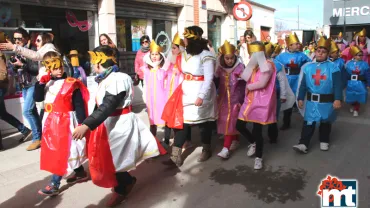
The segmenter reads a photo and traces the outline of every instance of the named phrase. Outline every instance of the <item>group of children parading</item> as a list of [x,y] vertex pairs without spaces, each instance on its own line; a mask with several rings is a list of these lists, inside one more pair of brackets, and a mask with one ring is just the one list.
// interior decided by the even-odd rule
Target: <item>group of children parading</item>
[[[198,161],[203,162],[211,157],[212,122],[217,121],[217,132],[224,135],[224,146],[217,156],[228,160],[231,152],[239,146],[238,133],[250,141],[247,153],[249,157],[256,156],[254,169],[263,169],[263,143],[262,128],[267,124],[270,143],[276,143],[278,135],[277,121],[280,110],[284,110],[283,129],[289,129],[293,106],[295,101],[305,117],[299,144],[292,147],[299,152],[306,153],[316,125],[320,122],[320,150],[328,150],[331,127],[336,118],[335,110],[341,107],[344,86],[346,86],[346,102],[353,104],[357,113],[359,104],[366,102],[367,89],[364,83],[369,66],[361,60],[361,51],[354,45],[351,49],[354,58],[344,66],[338,57],[339,49],[332,40],[320,37],[314,63],[298,49],[299,41],[295,33],[286,37],[287,51],[281,54],[281,45],[254,41],[246,46],[251,58],[246,67],[236,54],[236,47],[227,41],[220,47],[218,59],[207,49],[206,41],[202,38],[203,30],[196,26],[185,28],[183,41],[177,33],[172,42],[172,51],[167,60],[160,47],[153,40],[150,45],[150,53],[145,56],[143,68],[147,110],[150,123],[150,131],[131,111],[133,92],[131,77],[118,71],[113,50],[107,46],[101,46],[90,52],[92,65],[97,75],[96,80],[99,84],[96,96],[96,108],[90,116],[87,112],[87,104],[89,94],[85,86],[79,80],[65,77],[60,55],[51,52],[44,55],[44,64],[50,73],[42,77],[36,86],[35,101],[44,101],[46,114],[43,120],[43,128],[41,152],[41,168],[54,174],[50,184],[38,192],[47,196],[58,195],[61,178],[74,171],[74,175],[68,179],[66,183],[75,183],[87,180],[87,176],[82,166],[88,157],[90,173],[93,183],[99,186],[112,189],[113,194],[106,206],[114,206],[126,199],[137,179],[128,172],[145,159],[166,153],[155,137],[157,132],[157,126],[165,126],[167,132],[164,143],[169,144],[168,130],[174,129],[175,136],[170,157],[164,164],[181,166],[184,162],[181,156],[183,144],[190,139],[191,126],[199,126],[203,149]],[[246,125],[249,121],[254,125],[250,132]]]

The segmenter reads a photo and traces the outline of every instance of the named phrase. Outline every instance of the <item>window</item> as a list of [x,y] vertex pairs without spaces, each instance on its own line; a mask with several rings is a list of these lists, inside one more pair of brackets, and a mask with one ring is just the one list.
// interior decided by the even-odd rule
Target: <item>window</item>
[[171,47],[172,37],[171,31],[172,27],[172,23],[171,21],[157,20],[153,20],[153,35],[152,39],[156,41],[157,44],[163,48],[163,53],[167,54],[169,51]]
[[221,16],[211,15],[213,14],[208,14],[208,38],[212,43],[214,49],[217,50],[221,45]]

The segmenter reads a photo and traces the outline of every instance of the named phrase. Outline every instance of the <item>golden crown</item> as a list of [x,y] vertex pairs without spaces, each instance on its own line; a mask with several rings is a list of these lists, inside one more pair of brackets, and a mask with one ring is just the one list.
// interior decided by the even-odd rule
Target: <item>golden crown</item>
[[359,47],[354,45],[355,46],[350,46],[350,52],[352,56],[355,56],[359,53],[363,51],[359,48]]
[[159,46],[159,44],[158,46],[154,40],[152,42],[151,40],[150,48],[150,52],[158,52],[159,53],[163,51],[162,47]]
[[332,40],[331,42],[330,53],[330,54],[335,53],[339,51],[339,47],[337,46],[336,42]]
[[250,45],[252,44],[247,44],[247,47],[249,55],[251,55],[253,53],[261,51],[265,51],[265,47],[264,45],[256,44]]
[[288,46],[295,43],[299,43],[300,42],[295,32],[292,34],[288,35],[285,39],[285,41]]
[[236,48],[235,46],[231,44],[226,40],[225,40],[224,44],[220,47],[218,51],[222,54],[225,55],[235,54]]
[[91,58],[90,62],[93,64],[104,64],[107,60],[111,59],[114,63],[117,63],[116,58],[113,56],[108,56],[102,52],[100,52],[88,51],[89,55],[90,53],[90,60]]
[[185,29],[183,34],[185,38],[190,39],[195,39],[193,40],[201,39],[201,36],[195,32],[190,30],[186,28]]
[[341,31],[338,35],[338,37],[343,37],[343,35]]
[[323,36],[322,36],[317,43],[317,47],[321,47],[325,48],[330,51],[331,43],[331,38],[327,39]]
[[52,71],[61,67],[62,65],[62,61],[60,57],[50,57],[46,59],[42,61],[42,62],[46,69],[46,71]]
[[356,34],[358,36],[366,36],[366,30],[364,27],[361,31]]
[[184,41],[181,39],[178,33],[179,32],[177,32],[174,37],[172,43],[177,45],[185,47]]
[[274,52],[276,55],[280,54],[281,50],[282,52],[282,48],[278,43],[276,44],[275,45]]
[[274,45],[270,42],[269,42],[265,44],[265,52],[268,57],[271,57],[272,53],[273,55],[274,49]]

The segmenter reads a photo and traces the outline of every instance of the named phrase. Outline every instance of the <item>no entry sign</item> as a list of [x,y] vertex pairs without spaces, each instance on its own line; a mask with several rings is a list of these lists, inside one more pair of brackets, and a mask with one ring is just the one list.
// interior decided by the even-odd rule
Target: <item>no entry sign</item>
[[234,18],[241,21],[245,21],[249,20],[252,16],[252,9],[251,5],[248,2],[242,1],[234,5],[233,12]]

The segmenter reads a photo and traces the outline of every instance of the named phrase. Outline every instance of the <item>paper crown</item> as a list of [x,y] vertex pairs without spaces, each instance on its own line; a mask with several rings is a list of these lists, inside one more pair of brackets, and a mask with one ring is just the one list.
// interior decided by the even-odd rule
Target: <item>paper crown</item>
[[185,29],[183,34],[185,38],[190,39],[195,39],[193,40],[201,39],[201,36],[195,32],[190,30],[186,28]]
[[151,40],[150,47],[150,52],[158,52],[158,53],[162,52],[163,49],[159,45],[158,46],[154,40],[152,42]]
[[266,43],[265,44],[265,52],[268,57],[272,57],[271,56],[274,51],[274,45],[270,42]]
[[361,31],[356,34],[358,36],[366,36],[366,30],[364,27]]
[[338,35],[338,37],[343,37],[343,35],[341,31]]
[[185,47],[184,41],[181,39],[178,33],[179,32],[177,32],[174,37],[172,43],[177,45]]
[[327,39],[323,36],[322,36],[317,43],[317,47],[321,47],[325,48],[330,51],[331,43],[331,38]]
[[336,42],[332,40],[331,42],[330,53],[330,54],[335,53],[339,51],[339,47],[337,46]]
[[228,42],[226,39],[224,43],[219,49],[219,52],[224,55],[228,55],[233,54],[235,53],[236,47]]
[[295,43],[299,43],[300,42],[295,32],[292,34],[288,35],[285,39],[285,41],[288,46]]
[[74,55],[78,55],[78,51],[76,50],[71,50],[69,54],[70,56]]
[[358,47],[359,46],[354,45],[355,46],[350,46],[350,52],[352,56],[355,56],[359,53],[363,51]]
[[253,44],[247,44],[247,47],[249,55],[251,55],[253,53],[261,51],[265,51],[265,47],[264,45],[256,44],[251,45]]
[[62,65],[62,61],[60,57],[50,57],[46,59],[42,61],[42,62],[46,69],[46,71],[50,71],[60,68]]
[[275,45],[274,52],[276,55],[280,54],[281,50],[282,52],[282,48],[278,43],[276,44]]
[[111,59],[114,63],[118,63],[117,62],[114,56],[108,56],[102,52],[100,52],[88,51],[88,52],[90,55],[90,60],[91,58],[90,62],[93,64],[104,64],[107,60]]

